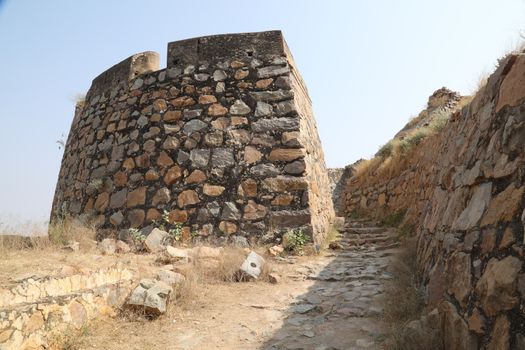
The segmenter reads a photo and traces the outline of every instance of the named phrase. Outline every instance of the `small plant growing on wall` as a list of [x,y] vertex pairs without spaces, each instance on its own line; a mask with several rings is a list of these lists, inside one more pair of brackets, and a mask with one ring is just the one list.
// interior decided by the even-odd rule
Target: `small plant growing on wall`
[[164,210],[160,221],[153,221],[154,226],[164,231],[168,232],[172,240],[178,242],[182,239],[182,230],[183,226],[182,223],[171,223],[169,219],[169,212],[166,210]]
[[304,250],[305,246],[308,241],[308,237],[304,230],[300,228],[296,228],[287,232],[283,236],[283,247],[288,251],[295,254],[302,255],[304,254]]

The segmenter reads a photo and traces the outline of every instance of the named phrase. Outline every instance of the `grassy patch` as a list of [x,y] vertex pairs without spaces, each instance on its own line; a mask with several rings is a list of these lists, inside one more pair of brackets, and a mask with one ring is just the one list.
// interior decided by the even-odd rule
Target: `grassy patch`
[[398,211],[387,215],[379,221],[380,226],[390,227],[394,227],[395,228],[399,227],[404,219],[406,212],[406,210],[400,210]]
[[416,329],[410,326],[412,321],[420,319],[424,310],[424,298],[422,286],[422,276],[419,274],[417,266],[417,258],[416,241],[412,238],[404,241],[403,248],[389,268],[393,276],[386,286],[383,302],[384,312],[384,320],[389,326],[389,331],[386,337],[385,343],[388,349],[399,350],[436,350],[441,349],[434,330],[423,327]]

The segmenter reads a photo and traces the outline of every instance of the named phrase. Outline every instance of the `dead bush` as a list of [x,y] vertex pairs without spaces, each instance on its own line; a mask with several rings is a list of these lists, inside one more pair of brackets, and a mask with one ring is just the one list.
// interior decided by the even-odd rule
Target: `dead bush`
[[422,277],[418,271],[417,262],[417,258],[416,241],[414,237],[403,241],[402,249],[389,268],[393,278],[386,285],[383,301],[384,311],[384,320],[390,328],[386,340],[387,348],[395,350],[429,350],[440,349],[439,344],[436,340],[437,335],[434,330],[429,328],[425,325],[418,327],[407,327],[408,325],[420,323],[411,321],[419,320],[422,316],[424,308],[424,300],[422,286]]

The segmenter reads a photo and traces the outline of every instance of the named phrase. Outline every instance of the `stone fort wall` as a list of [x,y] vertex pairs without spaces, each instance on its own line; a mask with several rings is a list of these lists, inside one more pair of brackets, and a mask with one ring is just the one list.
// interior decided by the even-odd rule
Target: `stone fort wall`
[[424,140],[410,155],[386,174],[375,168],[349,180],[346,193],[347,213],[358,211],[387,214],[407,210],[405,224],[415,225],[418,239],[418,261],[423,274],[428,312],[434,311],[435,325],[441,329],[445,349],[525,349],[525,275],[523,250],[525,217],[524,193],[525,125],[525,54],[511,54],[500,62],[499,67],[470,103],[452,116],[444,130],[437,135]]
[[159,219],[164,212],[168,212],[170,223],[183,223],[183,236],[218,237],[241,236],[254,240],[274,240],[287,230],[303,227],[317,243],[322,240],[334,215],[324,158],[307,90],[280,31],[210,36],[168,43],[167,69],[159,69],[159,54],[146,52],[131,56],[95,78],[83,104],[77,107],[65,149],[52,209],[52,218],[64,215],[93,219],[101,229],[141,228]]

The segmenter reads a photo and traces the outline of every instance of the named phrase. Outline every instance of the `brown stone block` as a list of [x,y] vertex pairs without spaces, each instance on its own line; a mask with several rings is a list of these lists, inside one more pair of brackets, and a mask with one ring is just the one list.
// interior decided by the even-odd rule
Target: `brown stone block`
[[225,188],[225,187],[222,186],[212,185],[206,183],[203,187],[203,193],[206,195],[216,197],[214,196],[219,196],[224,192]]
[[198,103],[201,104],[207,104],[216,103],[217,101],[216,97],[212,95],[201,95],[200,97],[199,95]]
[[126,205],[129,208],[145,204],[146,196],[146,192],[147,188],[143,186],[136,189],[135,190],[128,193]]
[[488,225],[511,221],[515,217],[519,214],[518,212],[521,207],[523,194],[525,186],[517,188],[511,183],[507,188],[496,196],[492,198],[486,211],[481,220],[481,225]]
[[145,216],[144,210],[139,209],[135,209],[129,211],[127,216],[130,226],[136,228],[142,226],[143,222],[144,222]]
[[168,221],[171,223],[182,223],[187,221],[188,219],[188,212],[184,210],[175,209],[171,211],[170,210],[168,217]]
[[199,203],[199,201],[198,194],[193,190],[186,190],[181,192],[178,196],[177,201],[178,205],[180,208],[184,208],[185,206],[192,205]]
[[177,121],[181,119],[182,113],[180,110],[175,110],[177,111],[167,111],[163,116],[163,120],[167,122],[173,122]]
[[196,170],[195,170],[185,179],[186,184],[200,183],[206,180],[207,178],[206,174],[202,171],[198,169]]
[[164,177],[164,181],[167,185],[171,185],[172,184],[182,176],[182,172],[180,167],[177,165],[175,165],[169,169]]
[[304,156],[305,152],[303,148],[297,149],[292,149],[294,148],[288,149],[277,148],[273,150],[272,150],[268,158],[270,161],[275,162],[285,161],[286,162],[292,161],[299,158]]

